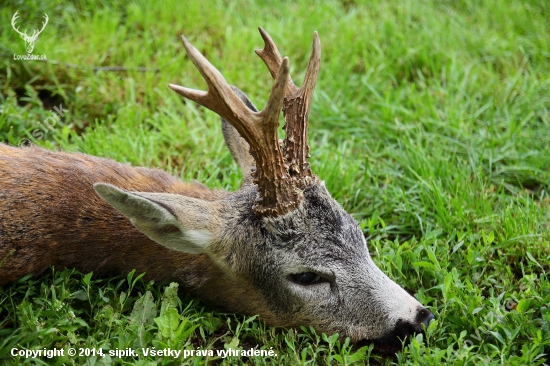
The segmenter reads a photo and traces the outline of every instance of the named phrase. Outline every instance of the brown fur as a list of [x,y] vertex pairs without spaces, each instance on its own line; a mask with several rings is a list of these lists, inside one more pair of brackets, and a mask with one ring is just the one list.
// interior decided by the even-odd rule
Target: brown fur
[[[15,280],[28,273],[40,273],[51,265],[58,267],[75,267],[84,272],[93,271],[98,274],[119,273],[133,269],[148,270],[148,276],[160,280],[173,278],[182,268],[163,256],[169,250],[152,241],[132,226],[128,219],[99,197],[93,189],[93,182],[102,181],[119,185],[129,190],[168,192],[206,199],[216,195],[204,187],[185,184],[164,171],[154,169],[136,168],[109,160],[82,154],[69,154],[61,152],[52,152],[36,147],[20,149],[0,144],[0,260],[5,261],[0,268],[0,285]],[[210,262],[205,255],[192,258],[185,254],[174,252],[176,263],[183,261],[201,262],[200,266],[206,266],[204,262]]]
[[[178,281],[189,291],[207,300],[219,303],[224,293],[254,293],[249,289],[240,287],[230,279],[226,278],[206,254],[193,255],[174,251],[154,242],[136,229],[130,221],[97,195],[92,184],[99,181],[113,184],[132,191],[173,193],[206,200],[217,200],[228,194],[222,191],[213,191],[200,184],[186,184],[166,172],[156,169],[138,168],[106,159],[83,154],[70,154],[62,152],[52,152],[38,147],[16,148],[0,143],[0,285],[6,284],[30,273],[39,274],[52,265],[58,268],[75,268],[84,273],[93,271],[95,275],[124,274],[136,269],[138,273],[146,272],[146,279],[154,279],[158,281]],[[243,310],[242,305],[230,299],[223,300],[229,310]],[[252,296],[251,302],[257,302]]]

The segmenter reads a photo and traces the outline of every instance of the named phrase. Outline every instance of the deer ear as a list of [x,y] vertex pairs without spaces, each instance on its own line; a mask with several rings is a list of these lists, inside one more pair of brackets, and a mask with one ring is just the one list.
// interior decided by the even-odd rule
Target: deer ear
[[93,185],[98,195],[129,219],[135,227],[154,241],[168,248],[192,254],[206,253],[221,225],[216,204],[212,202],[174,194],[156,193],[129,192],[107,183],[97,183]]

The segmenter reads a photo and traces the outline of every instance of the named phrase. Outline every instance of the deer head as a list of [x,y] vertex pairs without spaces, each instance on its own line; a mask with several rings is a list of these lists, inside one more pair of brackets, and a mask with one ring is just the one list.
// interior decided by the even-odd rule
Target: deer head
[[47,24],[49,19],[46,13],[44,16],[44,21],[40,30],[34,30],[31,36],[27,35],[27,29],[23,32],[19,31],[19,27],[16,27],[16,21],[18,17],[18,10],[13,16],[11,23],[14,30],[21,36],[25,43],[26,52],[30,54],[33,50],[37,39],[40,34],[45,28]]
[[[94,187],[100,196],[129,218],[133,225],[154,241],[174,250],[196,255],[207,255],[220,271],[219,281],[227,283],[220,292],[209,294],[223,304],[225,300],[238,310],[258,314],[270,324],[278,326],[312,325],[318,330],[348,336],[354,341],[367,339],[395,345],[415,332],[419,332],[434,317],[426,308],[378,269],[370,257],[363,234],[355,220],[333,199],[322,181],[312,173],[309,163],[308,128],[309,109],[320,65],[320,43],[318,35],[314,33],[313,48],[303,87],[297,88],[289,74],[289,59],[281,57],[269,35],[260,28],[266,46],[257,52],[275,79],[266,107],[260,111],[237,89],[229,85],[218,70],[182,36],[182,41],[188,55],[207,83],[208,91],[200,91],[176,85],[169,85],[177,93],[215,112],[223,118],[226,141],[245,176],[242,188],[218,200],[205,200],[167,193],[130,192],[109,184],[97,183]],[[277,139],[278,120],[281,109],[284,113],[286,137],[282,143]],[[237,299],[235,287],[246,289],[246,296]]]

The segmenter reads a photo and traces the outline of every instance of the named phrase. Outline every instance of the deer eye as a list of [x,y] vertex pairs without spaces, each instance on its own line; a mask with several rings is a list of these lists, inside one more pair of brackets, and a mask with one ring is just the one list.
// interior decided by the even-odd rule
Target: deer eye
[[318,283],[322,280],[321,276],[313,272],[305,272],[303,273],[296,274],[290,276],[292,281],[298,284],[303,285],[312,285]]

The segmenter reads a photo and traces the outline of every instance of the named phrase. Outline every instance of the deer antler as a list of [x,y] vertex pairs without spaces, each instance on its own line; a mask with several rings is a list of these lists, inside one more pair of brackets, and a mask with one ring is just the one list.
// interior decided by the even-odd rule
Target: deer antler
[[11,23],[14,30],[19,34],[26,40],[33,40],[37,38],[40,33],[44,30],[48,22],[49,18],[47,14],[44,14],[45,21],[43,23],[42,28],[38,31],[39,30],[34,30],[32,36],[27,35],[26,33],[27,29],[26,28],[24,32],[19,31],[19,27],[16,27],[16,21],[18,17],[18,11],[15,11],[17,12],[13,15]]
[[[297,187],[302,189],[312,183],[319,180],[312,172],[308,161],[310,149],[308,143],[308,122],[310,105],[320,68],[320,58],[321,54],[320,41],[317,32],[314,32],[312,51],[302,87],[298,88],[293,82],[289,74],[287,90],[284,100],[283,111],[285,118],[285,124],[284,128],[286,135],[284,142],[284,156],[288,166],[289,172]],[[282,62],[282,58],[278,49],[270,36],[263,28],[259,27],[260,33],[265,43],[264,49],[254,51],[264,61],[272,76],[276,76]]]
[[23,34],[20,30],[19,32],[19,27],[16,27],[16,21],[18,17],[18,11],[15,11],[17,12],[13,15],[11,23],[14,30],[23,37],[28,37],[26,34],[26,29],[24,33]]
[[45,21],[44,20],[43,25],[40,31],[36,31],[36,29],[33,33],[33,37],[38,37],[38,36],[45,28],[48,22],[49,18],[47,14],[44,15]]
[[276,217],[290,212],[296,208],[301,199],[301,191],[295,189],[294,183],[287,171],[277,133],[279,115],[283,105],[283,101],[289,78],[289,59],[285,58],[281,60],[277,72],[273,74],[275,79],[269,99],[265,108],[259,112],[251,111],[234,92],[218,70],[194,47],[182,36],[183,43],[189,57],[202,75],[208,86],[208,92],[191,89],[176,85],[170,84],[170,88],[186,98],[190,99],[215,112],[233,125],[250,146],[250,152],[256,162],[256,170],[253,174],[254,181],[258,186],[258,197],[253,210],[259,216]]

